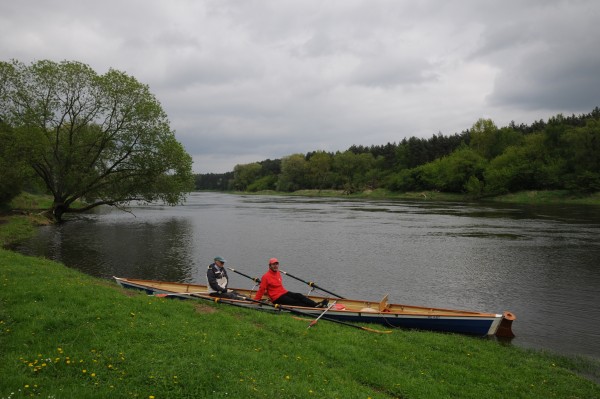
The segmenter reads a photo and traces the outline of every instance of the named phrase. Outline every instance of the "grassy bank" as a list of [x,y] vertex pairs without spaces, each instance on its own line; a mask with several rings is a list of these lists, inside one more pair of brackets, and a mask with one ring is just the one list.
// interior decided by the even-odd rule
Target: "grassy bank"
[[308,331],[307,323],[283,314],[268,314],[206,302],[180,301],[150,297],[120,289],[112,282],[92,278],[51,261],[23,256],[4,250],[0,252],[0,398],[38,397],[49,398],[314,398],[589,398],[600,397],[600,386],[584,377],[600,378],[600,365],[586,360],[561,357],[502,345],[494,341],[456,335],[396,330],[391,334],[376,334],[321,321]]
[[563,190],[547,191],[526,191],[493,197],[488,197],[480,199],[474,199],[470,196],[459,194],[434,191],[410,192],[404,193],[392,192],[380,189],[349,194],[345,194],[342,190],[300,190],[290,193],[286,193],[271,191],[249,192],[235,192],[235,194],[254,195],[306,196],[332,198],[379,199],[391,199],[415,201],[446,201],[495,202],[536,205],[551,204],[600,205],[600,193],[586,194],[578,194]]
[[51,207],[52,199],[47,196],[32,195],[27,193],[23,193],[17,197],[5,208],[0,210],[0,248],[6,247],[14,243],[34,235],[38,226],[52,223],[43,212]]
[[[488,340],[456,335],[397,330],[390,334],[376,334],[322,321],[308,331],[307,323],[283,314],[268,314],[206,302],[180,301],[150,297],[121,289],[113,282],[93,278],[51,261],[23,256],[0,248],[0,399],[28,397],[53,398],[324,398],[600,398],[600,363],[584,359],[558,356],[537,351],[527,351]],[[35,232],[36,213],[29,209],[0,223],[0,235],[7,244]]]
[[523,192],[503,195],[492,199],[493,201],[510,203],[527,204],[567,204],[590,205],[600,205],[600,193],[586,194],[577,194],[567,191],[525,191]]

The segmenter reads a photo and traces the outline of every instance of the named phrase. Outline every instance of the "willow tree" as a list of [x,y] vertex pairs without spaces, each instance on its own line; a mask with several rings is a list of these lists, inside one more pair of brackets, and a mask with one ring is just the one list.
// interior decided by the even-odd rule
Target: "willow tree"
[[[27,162],[43,182],[54,198],[52,210],[55,218],[60,222],[65,212],[82,212],[101,205],[123,206],[132,201],[161,201],[173,205],[182,202],[193,186],[192,159],[175,138],[167,117],[160,104],[148,87],[125,73],[112,69],[100,76],[84,63],[64,61],[60,63],[45,60],[26,65],[18,61],[0,62],[0,119],[11,126],[20,143],[26,143],[31,150]],[[82,206],[73,207],[77,200]]]

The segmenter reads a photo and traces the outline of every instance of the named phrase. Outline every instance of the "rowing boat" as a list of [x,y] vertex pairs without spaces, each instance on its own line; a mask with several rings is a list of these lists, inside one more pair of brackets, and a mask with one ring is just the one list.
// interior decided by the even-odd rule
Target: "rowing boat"
[[[335,298],[336,304],[331,306],[327,312],[328,319],[333,319],[343,322],[376,323],[389,327],[394,327],[456,333],[483,336],[514,337],[512,330],[512,324],[516,317],[510,311],[504,311],[502,314],[396,304],[389,303],[387,294],[381,301],[373,301]],[[145,291],[149,295],[166,296],[185,299],[193,298],[214,301],[231,305],[260,310],[275,310],[272,306],[242,299],[229,299],[212,297],[208,295],[206,285],[148,280],[114,277],[115,281],[123,287]],[[323,313],[323,308],[297,307],[280,307],[281,310],[299,311],[307,315],[318,317]],[[253,298],[255,292],[245,289],[234,289],[240,296]],[[322,301],[325,297],[310,296],[316,303]],[[269,298],[263,297],[265,301]]]

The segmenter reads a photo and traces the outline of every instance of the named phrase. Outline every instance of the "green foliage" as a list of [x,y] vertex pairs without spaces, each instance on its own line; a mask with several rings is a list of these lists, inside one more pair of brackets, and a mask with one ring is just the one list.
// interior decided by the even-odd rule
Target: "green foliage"
[[346,193],[350,194],[362,190],[367,187],[368,177],[367,172],[373,169],[375,163],[375,159],[371,153],[366,153],[356,154],[351,151],[348,151],[336,154],[333,160],[333,166],[335,171],[340,178],[342,186]]
[[249,185],[253,183],[260,175],[261,169],[261,165],[257,163],[249,163],[251,164],[239,165],[239,164],[234,167],[234,175],[233,186],[235,190],[243,191],[247,189]]
[[8,125],[0,122],[0,170],[2,171],[0,174],[0,207],[4,206],[8,203],[21,192],[24,173],[23,153],[19,149],[15,135],[11,130]]
[[226,172],[228,173],[220,174],[213,173],[205,174],[199,174],[195,175],[195,185],[196,189],[212,190],[221,191],[225,191],[233,187],[233,172]]
[[309,177],[310,181],[310,188],[325,189],[328,185],[331,186],[331,179],[332,175],[331,172],[333,160],[333,156],[323,151],[319,151],[312,154],[308,161],[308,168],[310,175]]
[[413,191],[436,190],[447,192],[461,193],[469,190],[464,186],[471,180],[471,189],[474,189],[472,176],[480,182],[487,161],[472,149],[465,145],[448,156],[420,166],[412,169],[406,169],[389,177],[387,181],[388,188],[397,191]]
[[304,155],[300,154],[293,154],[282,159],[281,166],[281,173],[278,178],[277,189],[279,191],[289,192],[297,190],[305,186],[307,179],[307,173],[309,169],[307,161],[305,159]]
[[248,185],[247,191],[254,192],[260,191],[275,190],[277,185],[278,177],[275,175],[268,175],[262,177]]
[[483,119],[483,118],[474,123],[471,129],[470,145],[476,152],[485,157],[491,157],[491,151],[493,144],[494,138],[498,129],[491,119]]
[[468,180],[464,185],[464,189],[468,195],[472,198],[478,198],[482,196],[484,188],[484,183],[477,176],[471,175]]
[[431,163],[436,166],[435,174],[434,178],[436,183],[436,188],[442,191],[449,192],[463,192],[466,184],[473,176],[478,179],[482,178],[485,167],[486,159],[470,148],[465,146],[457,150],[450,155],[439,160]]
[[544,145],[545,137],[543,133],[535,133],[526,137],[522,146],[516,146],[510,147],[501,155],[492,160],[485,172],[486,191],[491,194],[499,194],[530,189],[552,189],[560,187],[560,177],[564,168],[563,160],[550,153]]
[[480,155],[489,160],[494,158],[501,154],[507,147],[512,146],[519,145],[523,138],[522,134],[509,127],[505,127],[500,129],[489,119],[479,119],[472,127],[470,133],[470,147],[476,151]]
[[568,188],[575,189],[586,192],[599,191],[600,159],[600,120],[587,120],[585,126],[567,129],[562,138],[564,145],[566,156],[570,161]]
[[122,72],[111,69],[105,75],[98,75],[87,65],[76,62],[39,61],[28,66],[13,60],[13,63],[0,62],[0,73],[7,78],[0,84],[0,117],[12,126],[19,142],[29,144],[28,162],[53,196],[55,217],[60,220],[62,213],[75,211],[72,206],[75,201],[84,199],[89,205],[80,211],[104,204],[120,206],[134,200],[151,201],[159,200],[169,204],[179,204],[193,186],[192,161],[170,129],[167,117],[159,103],[146,86]]
[[[597,106],[590,114],[566,117],[559,114],[545,122],[541,120],[529,125],[517,125],[513,122],[507,127],[498,128],[491,119],[479,119],[468,131],[451,136],[435,135],[429,139],[412,137],[397,144],[388,143],[384,146],[352,146],[346,151],[333,154],[319,151],[309,153],[305,156],[298,153],[283,159],[281,169],[271,160],[261,162],[262,169],[246,185],[254,190],[273,189],[286,192],[315,189],[320,190],[341,190],[347,194],[381,189],[398,192],[441,191],[449,193],[462,193],[472,197],[490,196],[523,190],[570,190],[588,194],[599,190],[600,184],[600,110]],[[275,187],[270,184],[276,177],[278,181]],[[267,162],[276,167],[266,169]]]

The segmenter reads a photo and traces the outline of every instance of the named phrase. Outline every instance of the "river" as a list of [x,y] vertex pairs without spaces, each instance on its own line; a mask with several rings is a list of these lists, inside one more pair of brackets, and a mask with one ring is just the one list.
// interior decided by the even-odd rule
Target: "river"
[[[214,193],[193,193],[182,206],[139,205],[131,208],[129,213],[106,208],[56,226],[41,227],[38,235],[16,248],[22,253],[48,257],[101,279],[114,276],[205,283],[205,269],[215,256],[226,257],[227,265],[251,276],[262,276],[270,257],[280,258],[281,269],[340,295],[359,299],[378,300],[388,293],[390,302],[491,312],[512,311],[517,317],[512,329],[517,336],[510,343],[518,346],[600,359],[600,208],[591,206],[534,206],[416,201],[368,200],[267,196],[243,196]],[[251,289],[253,282],[230,271],[230,286]],[[283,281],[288,289],[308,294],[309,287],[288,277]]]

